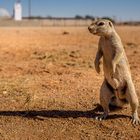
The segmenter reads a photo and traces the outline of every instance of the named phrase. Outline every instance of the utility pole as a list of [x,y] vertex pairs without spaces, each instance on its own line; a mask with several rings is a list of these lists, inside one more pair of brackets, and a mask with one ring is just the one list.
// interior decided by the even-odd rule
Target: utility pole
[[31,0],[28,0],[28,6],[29,10],[28,8],[29,12],[28,10],[29,13],[30,14],[28,15],[30,20],[31,16]]

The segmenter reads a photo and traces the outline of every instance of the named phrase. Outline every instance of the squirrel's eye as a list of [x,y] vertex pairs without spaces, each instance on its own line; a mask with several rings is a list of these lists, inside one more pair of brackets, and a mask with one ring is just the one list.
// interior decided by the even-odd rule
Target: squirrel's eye
[[104,22],[101,22],[97,25],[99,26],[103,26],[104,24]]

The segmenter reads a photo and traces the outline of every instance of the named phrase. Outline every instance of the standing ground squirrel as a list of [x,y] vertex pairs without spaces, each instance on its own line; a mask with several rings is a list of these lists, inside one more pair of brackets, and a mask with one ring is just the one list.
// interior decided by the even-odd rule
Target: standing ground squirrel
[[104,111],[103,115],[97,117],[95,118],[100,120],[104,119],[108,116],[109,110],[109,104],[121,107],[127,102],[129,102],[131,106],[132,110],[132,123],[135,124],[139,124],[140,122],[137,111],[138,109],[139,103],[137,95],[135,91],[135,88],[132,80],[131,75],[129,64],[119,35],[117,34],[111,21],[103,19],[101,19],[94,21],[88,28],[90,32],[90,33],[100,36],[99,45],[98,44],[98,49],[95,60],[95,68],[98,74],[99,72],[100,74],[100,59],[103,57],[104,80],[100,90],[100,102],[102,106]]

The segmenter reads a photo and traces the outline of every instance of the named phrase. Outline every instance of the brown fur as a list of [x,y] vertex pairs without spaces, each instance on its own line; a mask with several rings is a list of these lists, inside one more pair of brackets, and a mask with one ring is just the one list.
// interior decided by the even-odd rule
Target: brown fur
[[106,118],[108,116],[109,108],[109,104],[115,105],[118,106],[123,106],[125,102],[123,101],[127,101],[130,103],[132,110],[132,120],[134,124],[136,124],[140,123],[139,117],[137,112],[139,103],[138,100],[137,94],[136,94],[134,85],[132,81],[131,74],[128,61],[119,35],[117,34],[111,21],[103,19],[99,19],[99,20],[93,22],[88,28],[90,32],[92,34],[100,36],[99,44],[98,49],[95,60],[95,68],[98,73],[100,73],[100,60],[103,56],[104,81],[101,87],[100,94],[100,101],[102,106],[104,110],[104,114],[101,116],[97,117],[97,119],[101,120]]

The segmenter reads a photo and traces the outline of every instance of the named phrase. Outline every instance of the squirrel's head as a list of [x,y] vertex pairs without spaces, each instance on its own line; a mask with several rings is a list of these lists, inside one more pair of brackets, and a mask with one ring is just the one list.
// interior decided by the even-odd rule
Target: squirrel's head
[[107,36],[111,34],[114,30],[114,27],[111,21],[109,20],[103,19],[99,19],[92,22],[92,23],[88,28],[88,29],[90,32],[91,33],[95,35],[102,36]]

